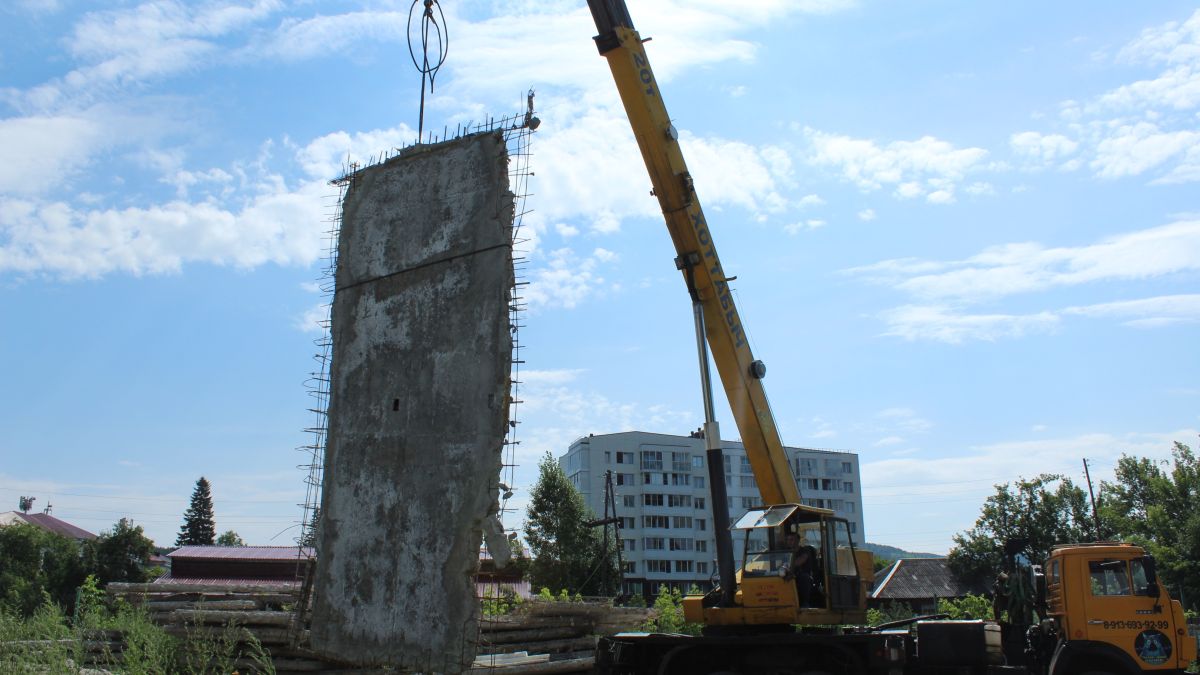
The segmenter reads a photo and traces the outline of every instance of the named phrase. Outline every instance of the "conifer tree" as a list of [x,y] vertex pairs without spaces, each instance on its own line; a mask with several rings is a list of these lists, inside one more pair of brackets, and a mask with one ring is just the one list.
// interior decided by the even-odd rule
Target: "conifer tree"
[[190,507],[184,512],[184,521],[176,541],[176,546],[195,545],[214,545],[216,536],[210,484],[203,476],[197,482],[191,498]]

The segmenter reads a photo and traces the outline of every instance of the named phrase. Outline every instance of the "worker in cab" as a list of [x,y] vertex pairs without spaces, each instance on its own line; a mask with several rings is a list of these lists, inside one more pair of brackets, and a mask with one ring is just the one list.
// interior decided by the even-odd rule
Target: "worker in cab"
[[794,579],[801,607],[810,607],[816,566],[816,553],[814,548],[803,541],[796,532],[788,532],[785,539],[787,548],[791,553],[791,558],[785,578]]

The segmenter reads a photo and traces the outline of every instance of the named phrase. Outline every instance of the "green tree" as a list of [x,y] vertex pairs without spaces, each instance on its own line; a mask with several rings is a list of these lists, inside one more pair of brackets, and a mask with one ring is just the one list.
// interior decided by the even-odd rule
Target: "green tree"
[[539,478],[531,493],[525,526],[525,538],[533,555],[529,575],[532,587],[545,587],[590,595],[602,595],[601,582],[604,575],[601,565],[609,565],[608,579],[619,578],[614,559],[604,553],[599,532],[587,524],[594,517],[583,498],[548,452],[539,463]]
[[992,599],[984,595],[968,594],[964,597],[953,599],[939,598],[937,604],[937,612],[947,614],[952,619],[978,619],[991,620],[993,616],[993,606]]
[[112,582],[130,582],[139,583],[149,580],[150,576],[145,569],[155,551],[153,541],[146,537],[142,525],[135,526],[130,519],[122,518],[114,526],[112,530],[102,533],[93,544],[95,559],[95,574],[100,583],[105,584]]
[[1172,450],[1172,460],[1159,462],[1149,459],[1123,455],[1118,461],[1114,472],[1116,481],[1102,483],[1100,500],[1104,526],[1110,530],[1106,535],[1142,545],[1157,559],[1161,582],[1165,583],[1174,596],[1182,595],[1190,607],[1197,607],[1200,602],[1200,510],[1195,505],[1200,502],[1200,462],[1189,446],[1176,442]]
[[211,493],[211,486],[205,478],[201,477],[197,482],[191,498],[190,507],[184,512],[184,521],[176,541],[176,546],[195,545],[213,545],[215,541],[215,523]]
[[245,541],[233,530],[228,530],[217,537],[215,542],[217,546],[236,547],[246,546]]
[[298,544],[305,547],[314,547],[318,544],[316,536],[320,517],[320,506],[314,506],[309,522],[304,528]]
[[974,527],[953,537],[955,544],[948,556],[949,566],[956,575],[965,580],[979,582],[992,580],[1004,568],[1004,544],[1007,539],[1025,539],[1028,543],[1023,552],[1033,562],[1039,564],[1045,560],[1054,545],[1091,540],[1095,535],[1085,490],[1074,485],[1069,478],[1053,474],[1042,474],[1030,480],[1020,479],[1013,486],[1007,483],[996,486],[996,493],[986,499]]
[[73,607],[75,590],[86,577],[86,559],[76,541],[29,524],[17,523],[0,528],[0,603],[27,617],[32,615],[48,597],[61,607]]

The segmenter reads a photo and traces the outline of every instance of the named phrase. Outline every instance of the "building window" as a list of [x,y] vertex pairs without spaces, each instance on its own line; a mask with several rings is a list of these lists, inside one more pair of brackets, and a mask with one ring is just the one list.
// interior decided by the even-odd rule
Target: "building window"
[[757,489],[757,485],[754,476],[739,476],[739,487],[747,489]]
[[704,465],[704,457],[701,455],[693,455],[692,458],[692,469],[703,469]]
[[633,453],[629,452],[616,452],[616,463],[623,464],[633,464]]
[[853,472],[852,463],[848,461],[842,461],[842,473],[849,474]]
[[751,465],[747,457],[743,456],[739,458],[740,460],[740,467],[739,472],[747,474],[752,473]]
[[606,464],[611,462],[611,452],[609,451],[605,451],[604,454],[604,460]]
[[693,550],[693,540],[691,539],[671,538],[669,542],[670,550],[675,551],[688,551]]
[[821,489],[828,491],[841,491],[843,490],[841,481],[838,479],[821,479]]
[[681,472],[690,471],[691,467],[691,458],[689,453],[683,452],[672,452],[672,470],[674,471]]
[[852,534],[856,534],[857,526],[858,525],[854,522],[849,522],[848,525],[849,532]]
[[635,539],[621,539],[621,544],[622,550],[627,551],[635,551],[638,549],[636,548],[637,540]]
[[724,466],[724,472],[728,474],[732,472],[732,458],[729,454],[725,454],[723,458]]
[[696,552],[707,552],[707,540],[695,540],[694,544]]
[[697,530],[704,531],[706,530],[706,519],[697,518],[694,522]]
[[621,528],[627,528],[632,529],[636,527],[636,519],[632,517],[621,517],[619,519],[618,526]]
[[624,573],[629,574],[636,574],[636,562],[632,561],[627,561],[623,563],[623,569]]
[[691,529],[693,521],[692,517],[682,516],[674,516],[672,519],[672,524],[675,529]]
[[696,509],[701,510],[705,509],[706,505],[706,499],[702,497],[694,497],[694,505]]
[[675,572],[679,573],[683,572],[690,573],[693,571],[693,561],[689,560],[674,560],[675,567],[674,565]]
[[741,497],[741,508],[748,510],[755,506],[755,498],[751,497]]
[[623,495],[622,498],[623,502],[623,506],[629,508],[633,508],[636,506],[636,502],[635,495]]
[[667,560],[646,560],[646,567],[647,573],[670,573],[671,569],[671,561]]
[[663,550],[665,547],[665,540],[661,537],[648,537],[644,539],[644,546],[645,550]]
[[692,497],[689,495],[673,495],[668,495],[668,506],[673,507],[691,507],[692,503]]
[[693,478],[693,486],[697,488],[706,488],[706,479],[703,477],[697,476]]
[[664,506],[664,495],[660,494],[643,494],[643,504],[646,506]]
[[689,474],[671,473],[671,485],[680,486],[689,486],[691,483],[691,475]]
[[849,493],[854,493],[854,483],[851,481],[843,481],[843,488],[844,492]]
[[802,476],[811,476],[816,474],[816,460],[814,459],[801,458],[797,460],[797,473]]
[[662,452],[658,451],[642,451],[641,464],[642,471],[661,471],[663,467],[662,460]]
[[849,513],[855,513],[856,509],[855,502],[851,501],[845,502],[846,511]]
[[832,459],[825,459],[824,472],[827,475],[837,475],[840,473],[841,465],[840,461]]
[[819,479],[813,478],[803,478],[798,481],[801,483],[803,490],[815,490],[819,489]]
[[633,485],[633,474],[618,473],[616,476],[616,485]]
[[696,572],[700,574],[709,574],[708,566],[708,562],[696,562]]
[[643,516],[643,527],[647,528],[668,529],[670,528],[669,517],[665,516]]

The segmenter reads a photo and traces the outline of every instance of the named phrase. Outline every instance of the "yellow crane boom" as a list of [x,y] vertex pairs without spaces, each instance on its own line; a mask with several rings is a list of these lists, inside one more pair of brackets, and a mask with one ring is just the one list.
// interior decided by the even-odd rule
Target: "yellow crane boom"
[[678,254],[677,263],[703,309],[705,335],[764,504],[800,503],[800,496],[762,382],[766,366],[755,360],[709,228],[678,142],[678,132],[672,124],[639,35],[633,27],[623,0],[588,0],[599,34],[595,39],[601,54],[606,58],[644,160],[671,237]]

